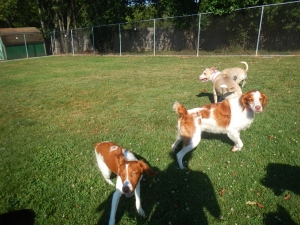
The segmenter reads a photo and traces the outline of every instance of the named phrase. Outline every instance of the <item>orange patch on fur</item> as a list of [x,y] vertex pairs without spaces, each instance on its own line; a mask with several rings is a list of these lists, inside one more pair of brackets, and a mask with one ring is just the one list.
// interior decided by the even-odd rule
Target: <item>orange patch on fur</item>
[[186,115],[181,115],[180,122],[180,132],[181,136],[188,137],[188,138],[192,138],[195,132],[196,128],[194,122],[194,116],[190,114],[184,114]]
[[[200,111],[201,112],[202,118],[209,118],[210,116],[210,111],[205,109]],[[206,107],[205,106],[205,108],[206,108]]]
[[[195,124],[195,120],[196,118],[201,116],[200,113],[201,112],[192,113],[194,114],[189,114],[186,109],[183,105],[177,102],[173,105],[173,109],[176,110],[174,111],[180,115],[180,117],[178,120],[178,121],[180,124],[180,136],[182,137],[184,145],[189,143],[195,132],[196,128]],[[200,117],[198,120],[198,124],[199,122],[199,121]]]
[[229,124],[231,119],[231,114],[230,105],[228,100],[225,100],[220,103],[215,104],[216,108],[215,106],[213,113],[216,121],[219,126],[222,127],[226,128]]
[[[101,143],[95,143],[94,147],[96,148],[96,152],[102,156],[106,164],[110,169],[112,171],[117,175],[118,169],[116,162],[116,157],[121,159],[125,161],[125,159],[122,152],[122,147],[112,142],[103,142]],[[117,148],[113,151],[110,151],[111,148]]]

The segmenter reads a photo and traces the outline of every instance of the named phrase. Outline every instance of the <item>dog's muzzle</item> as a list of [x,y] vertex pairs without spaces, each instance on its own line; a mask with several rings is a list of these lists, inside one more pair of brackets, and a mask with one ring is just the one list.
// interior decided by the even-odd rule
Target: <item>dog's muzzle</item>
[[132,196],[134,192],[131,184],[129,181],[125,181],[123,184],[122,190],[126,197],[130,197]]

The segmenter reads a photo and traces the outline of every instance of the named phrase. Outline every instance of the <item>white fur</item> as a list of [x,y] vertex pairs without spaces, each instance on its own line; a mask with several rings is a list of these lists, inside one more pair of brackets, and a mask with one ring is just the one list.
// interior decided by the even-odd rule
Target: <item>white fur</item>
[[[113,195],[112,202],[109,224],[110,225],[114,225],[115,223],[115,218],[117,209],[119,202],[120,197],[124,194],[123,189],[124,185],[125,186],[129,187],[131,191],[133,189],[133,185],[129,182],[128,177],[128,171],[127,174],[127,179],[122,183],[121,177],[117,176],[116,186],[111,180],[110,177],[112,172],[107,166],[103,160],[103,157],[95,151],[96,155],[96,160],[99,168],[103,176],[108,183],[116,187],[116,189]],[[140,189],[140,182],[143,176],[142,174],[138,182],[134,191],[134,193],[136,201],[136,208],[139,214],[143,217],[145,216],[144,210],[143,210],[141,206]],[[137,161],[137,159],[131,151],[124,149],[122,149],[123,154],[127,162],[128,161]],[[112,151],[116,150],[113,145],[110,149],[110,151]],[[128,168],[128,164],[126,167],[126,172]]]
[[[255,113],[262,112],[263,108],[260,101],[260,91],[252,92],[253,99],[253,103],[249,104],[249,108],[242,110],[242,107],[239,101],[239,96],[228,100],[230,104],[231,114],[230,122],[228,127],[220,127],[216,122],[215,117],[211,116],[208,118],[202,118],[200,123],[198,123],[199,118],[194,118],[196,129],[196,131],[191,139],[189,144],[183,147],[177,154],[177,158],[179,165],[181,169],[185,168],[183,165],[182,160],[185,154],[193,149],[198,146],[201,140],[201,133],[204,131],[212,133],[221,133],[226,134],[233,141],[235,145],[233,146],[232,151],[238,151],[243,147],[243,143],[240,138],[240,131],[246,129],[251,126],[254,119]],[[175,150],[178,144],[182,141],[179,132],[176,139],[172,146],[172,151],[176,151]],[[188,110],[189,114],[195,113],[206,108],[196,108]],[[178,123],[178,129],[180,132],[180,123]],[[212,111],[211,115],[213,115]]]

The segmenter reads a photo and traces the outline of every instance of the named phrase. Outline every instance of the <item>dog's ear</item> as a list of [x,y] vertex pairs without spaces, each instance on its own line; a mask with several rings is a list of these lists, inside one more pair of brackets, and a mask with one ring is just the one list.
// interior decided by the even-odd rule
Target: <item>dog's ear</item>
[[145,173],[149,176],[151,177],[155,175],[157,173],[151,169],[148,164],[147,164],[142,160],[138,160],[139,165],[142,170],[143,175]]
[[263,107],[263,109],[264,109],[267,103],[268,99],[266,95],[262,92],[260,92],[261,96],[261,103]]
[[217,70],[216,66],[213,66],[213,68],[212,66],[210,70],[213,72],[215,72],[216,68]]
[[242,111],[244,111],[244,110],[248,105],[249,97],[249,93],[246,93],[242,95],[239,100],[241,105],[242,105]]

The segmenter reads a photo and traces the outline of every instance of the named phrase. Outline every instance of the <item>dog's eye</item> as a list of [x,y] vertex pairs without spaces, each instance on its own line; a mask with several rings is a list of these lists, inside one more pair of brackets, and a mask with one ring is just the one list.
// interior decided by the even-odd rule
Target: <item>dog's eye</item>
[[121,174],[117,174],[122,178],[125,178],[127,176],[123,173],[119,173]]
[[131,174],[131,178],[132,177],[136,176],[136,172],[134,172]]

